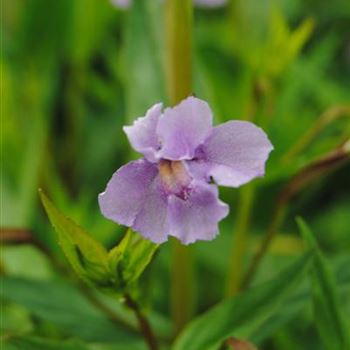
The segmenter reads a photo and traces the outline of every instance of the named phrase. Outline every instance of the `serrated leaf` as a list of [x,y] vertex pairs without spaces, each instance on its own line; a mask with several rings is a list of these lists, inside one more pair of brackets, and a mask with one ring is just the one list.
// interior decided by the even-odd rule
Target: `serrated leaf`
[[58,235],[59,243],[70,264],[78,275],[85,281],[90,284],[96,283],[100,284],[112,277],[108,268],[108,255],[104,247],[99,242],[94,239],[82,228],[60,212],[41,190],[39,192],[41,200],[50,220],[50,221]]
[[294,290],[294,286],[304,275],[311,261],[312,253],[307,253],[278,275],[275,279],[260,286],[255,287],[242,294],[224,301],[190,323],[180,335],[173,348],[175,350],[206,350],[219,345],[223,341],[231,336],[246,339],[250,339],[251,335],[263,324],[265,320],[279,311],[285,301]]
[[350,325],[349,321],[345,316],[342,309],[338,294],[335,278],[330,267],[328,262],[319,248],[317,242],[310,229],[303,219],[299,217],[297,222],[304,239],[311,248],[315,249],[316,253],[312,265],[312,294],[315,322],[322,340],[326,349],[335,350],[350,349],[350,338],[349,333]]

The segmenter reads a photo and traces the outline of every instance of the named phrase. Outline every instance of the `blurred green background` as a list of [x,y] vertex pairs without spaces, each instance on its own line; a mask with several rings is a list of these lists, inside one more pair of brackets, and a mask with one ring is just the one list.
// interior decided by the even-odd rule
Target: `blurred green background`
[[[164,65],[165,49],[163,8],[157,1],[147,0],[129,11],[121,11],[104,0],[2,0],[1,103],[2,130],[1,219],[2,234],[1,273],[5,277],[2,284],[2,337],[9,349],[56,349],[55,342],[64,340],[57,349],[87,349],[83,343],[89,343],[89,349],[144,349],[144,345],[125,328],[117,330],[95,304],[102,296],[85,296],[69,272],[52,229],[39,202],[37,188],[42,187],[59,209],[78,222],[107,247],[115,245],[125,230],[102,217],[98,208],[97,197],[115,170],[130,159],[138,156],[132,152],[122,129],[158,101],[166,101]],[[350,137],[350,2],[346,0],[280,0],[236,0],[226,7],[214,9],[195,8],[193,34],[194,56],[194,94],[210,102],[216,124],[231,119],[244,119],[254,121],[266,131],[275,148],[268,162],[266,176],[253,182],[254,197],[247,226],[248,239],[241,263],[245,267],[272,221],[282,193],[289,193],[284,203],[285,217],[254,282],[267,280],[304,249],[295,221],[295,215],[302,215],[310,224],[340,281],[347,278],[350,247],[350,165],[343,145]],[[233,244],[242,205],[244,186],[241,190],[221,188],[221,198],[231,205],[230,216],[222,222],[220,235],[213,241],[193,245],[196,276],[196,313],[205,311],[223,296],[232,258]],[[171,332],[169,316],[169,243],[163,245],[142,281],[142,301],[151,311],[152,323],[167,338]],[[311,318],[311,305],[288,311],[288,317],[258,339],[262,349],[322,349]],[[106,299],[106,303],[128,323],[134,323],[129,314],[116,303]],[[344,309],[350,313],[349,283],[340,289]],[[43,343],[38,338],[51,339]]]

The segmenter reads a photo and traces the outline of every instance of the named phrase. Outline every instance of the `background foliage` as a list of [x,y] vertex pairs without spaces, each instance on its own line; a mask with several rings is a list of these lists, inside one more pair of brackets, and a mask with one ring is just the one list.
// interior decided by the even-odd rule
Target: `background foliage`
[[[175,350],[216,349],[223,340],[233,335],[251,340],[262,349],[347,349],[350,308],[349,290],[350,282],[350,165],[348,161],[350,128],[350,2],[345,0],[280,0],[234,0],[229,7],[217,9],[194,9],[194,93],[212,106],[216,124],[231,119],[250,119],[265,129],[275,147],[267,166],[267,176],[239,189],[221,189],[221,196],[231,207],[230,216],[222,222],[220,235],[213,241],[193,245],[195,276],[193,283],[196,292],[195,313],[203,315],[188,326],[172,346]],[[114,171],[129,159],[135,157],[121,129],[157,101],[166,101],[164,66],[165,47],[163,7],[155,0],[138,1],[130,11],[119,11],[106,0],[3,0],[2,5],[1,106],[2,122],[1,226],[3,243],[1,254],[2,341],[6,349],[145,349],[132,315],[117,301],[83,285],[70,270],[57,242],[56,236],[40,204],[37,189],[41,186],[60,210],[89,231],[90,236],[109,249],[120,241],[125,230],[101,217],[96,198]],[[165,243],[159,250],[134,292],[166,349],[173,336],[169,297],[170,243]],[[267,231],[275,236],[252,281],[254,287],[236,298],[221,299],[228,294],[234,294]],[[312,227],[315,239],[301,220],[306,245],[294,220],[298,214]],[[101,255],[108,254],[99,246]]]

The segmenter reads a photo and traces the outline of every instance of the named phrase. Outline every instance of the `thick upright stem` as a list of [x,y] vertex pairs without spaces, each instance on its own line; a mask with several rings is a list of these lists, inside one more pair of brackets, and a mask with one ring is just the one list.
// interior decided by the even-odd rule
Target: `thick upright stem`
[[191,249],[174,240],[172,243],[172,251],[171,284],[171,300],[172,316],[176,333],[179,333],[181,330],[192,317],[194,306],[194,275]]
[[[192,0],[166,0],[166,30],[167,58],[166,66],[167,70],[167,85],[170,105],[175,105],[183,99],[192,94]],[[182,245],[178,241],[173,241],[172,246],[173,252],[172,256],[171,283],[172,315],[176,332],[179,332],[192,316],[194,295],[193,290],[193,270],[190,248]]]
[[167,82],[169,101],[173,106],[183,99],[191,95],[192,91],[192,0],[168,0],[166,3],[166,27],[167,63]]

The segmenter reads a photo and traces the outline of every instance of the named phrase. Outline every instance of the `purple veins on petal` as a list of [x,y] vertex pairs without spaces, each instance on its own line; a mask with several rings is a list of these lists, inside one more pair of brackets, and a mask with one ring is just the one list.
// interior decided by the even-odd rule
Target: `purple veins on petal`
[[176,237],[185,244],[193,243],[197,240],[211,240],[218,234],[218,222],[229,214],[229,210],[228,205],[219,200],[217,187],[214,185],[210,185],[204,182],[194,181],[192,185],[192,189],[185,201],[175,195],[169,196],[169,228],[170,234]]
[[133,148],[143,154],[145,158],[127,164],[114,173],[104,192],[99,195],[99,205],[104,216],[118,223],[128,226],[154,242],[161,243],[167,240],[168,236],[175,236],[186,245],[197,240],[212,240],[218,232],[218,222],[229,214],[229,207],[219,199],[217,185],[237,187],[257,177],[264,175],[266,160],[273,147],[263,131],[252,123],[241,121],[231,121],[212,128],[212,114],[210,108],[206,102],[194,97],[189,97],[173,108],[168,108],[162,113],[161,104],[156,104],[142,117],[136,120],[133,125],[123,128]]
[[185,165],[182,161],[171,161],[162,159],[159,163],[159,170],[161,181],[163,188],[164,192],[169,195],[173,194],[183,199],[186,199],[188,191],[189,191],[192,178],[187,169]]

